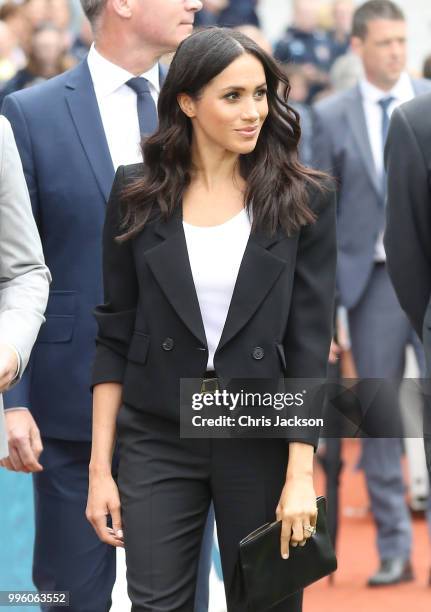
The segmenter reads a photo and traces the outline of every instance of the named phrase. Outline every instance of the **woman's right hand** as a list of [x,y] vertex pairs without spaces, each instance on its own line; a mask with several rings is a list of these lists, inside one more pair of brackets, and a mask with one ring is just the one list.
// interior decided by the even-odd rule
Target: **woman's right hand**
[[[120,499],[117,486],[111,474],[108,473],[103,475],[90,475],[89,484],[89,489],[86,513],[86,518],[92,525],[101,541],[116,547],[124,547],[124,542],[122,528]],[[107,516],[111,515],[112,524],[112,528],[108,527],[107,522]]]

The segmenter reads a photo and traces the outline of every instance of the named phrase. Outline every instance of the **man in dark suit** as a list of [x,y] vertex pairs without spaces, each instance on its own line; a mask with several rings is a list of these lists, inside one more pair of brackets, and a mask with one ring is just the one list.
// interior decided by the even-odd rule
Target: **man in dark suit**
[[[388,178],[387,224],[385,235],[385,245],[389,273],[401,305],[424,344],[428,373],[431,371],[431,310],[430,305],[431,283],[431,123],[429,116],[431,105],[431,93],[407,103],[396,110],[392,117],[386,148],[386,159]],[[424,416],[424,436],[428,470],[431,477],[431,406],[427,405]]]
[[[401,10],[389,0],[372,0],[358,7],[353,20],[352,48],[362,60],[365,76],[355,88],[319,102],[315,108],[315,128],[314,149],[317,166],[334,174],[339,182],[338,205],[338,288],[340,301],[347,309],[353,355],[359,377],[399,379],[403,376],[406,345],[417,341],[410,323],[402,311],[387,274],[383,235],[385,216],[386,182],[383,159],[383,151],[391,114],[394,108],[431,88],[428,82],[411,80],[405,71],[406,61],[406,24]],[[361,465],[365,472],[372,512],[376,523],[380,569],[368,582],[369,586],[378,586],[411,580],[413,576],[410,563],[411,545],[411,521],[405,500],[401,463],[402,446],[399,438],[363,438]],[[400,419],[397,393],[389,404],[391,412],[388,426]]]
[[[27,372],[22,381],[5,399],[8,409],[25,408],[30,409],[41,431],[44,450],[41,460],[44,470],[34,475],[36,528],[33,575],[38,590],[70,590],[71,611],[101,612],[109,609],[111,592],[115,577],[115,549],[99,542],[85,516],[91,437],[91,413],[90,374],[96,329],[92,311],[103,299],[101,272],[101,237],[106,205],[117,166],[142,161],[139,145],[141,134],[148,134],[158,126],[156,105],[162,73],[157,62],[162,55],[175,49],[180,42],[192,32],[195,13],[201,8],[201,0],[129,0],[119,3],[115,0],[82,0],[84,11],[92,24],[95,40],[87,59],[70,71],[43,84],[12,94],[5,99],[2,110],[11,122],[23,164],[34,213],[41,235],[45,256],[53,277],[46,318]],[[208,570],[202,585],[207,586]],[[196,608],[204,611],[204,603]]]

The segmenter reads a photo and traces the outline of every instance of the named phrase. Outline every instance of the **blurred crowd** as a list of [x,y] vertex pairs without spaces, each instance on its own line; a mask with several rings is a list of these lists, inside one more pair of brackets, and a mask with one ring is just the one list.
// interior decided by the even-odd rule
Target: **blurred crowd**
[[[203,0],[204,8],[197,16],[196,25],[202,27],[213,25],[240,28],[285,65],[291,84],[291,102],[301,114],[303,135],[302,154],[304,162],[311,163],[310,146],[311,130],[310,109],[312,103],[331,92],[341,90],[354,84],[361,73],[361,65],[356,56],[349,53],[349,39],[352,17],[355,6],[354,0],[295,0],[292,4],[292,18],[280,40],[272,44],[262,31],[257,9],[258,0]],[[88,21],[81,15],[79,6],[71,0],[7,0],[0,5],[0,105],[6,95],[62,73],[86,56],[92,41],[92,34]],[[424,72],[430,76],[431,70],[429,60]]]
[[[61,73],[74,65],[86,55],[91,44],[92,36],[88,21],[82,16],[78,25],[73,14],[74,5],[68,0],[6,0],[0,7],[0,104],[6,95]],[[348,51],[350,27],[354,4],[352,0],[337,0],[333,2],[317,2],[313,0],[301,0],[294,3],[292,20],[281,39],[274,46],[274,56],[286,64],[292,88],[291,99],[301,113],[303,124],[303,157],[306,162],[310,161],[309,141],[310,125],[308,118],[310,105],[315,99],[331,90],[351,83],[358,71],[357,63],[351,57],[346,64],[345,57]],[[253,37],[268,51],[272,51],[272,46],[260,29],[256,0],[205,0],[203,9],[197,16],[197,26],[219,25],[231,27],[241,27],[245,33]]]
[[[197,16],[195,25],[203,27],[213,25],[240,28],[252,36],[286,66],[291,82],[291,101],[299,105],[305,114],[309,105],[329,93],[347,88],[356,82],[361,73],[361,66],[356,57],[349,52],[351,22],[355,6],[354,0],[292,0],[292,17],[281,38],[271,45],[261,28],[257,8],[258,0],[203,0],[204,8]],[[27,87],[63,72],[85,57],[92,42],[92,34],[88,21],[81,15],[77,16],[78,5],[71,0],[6,0],[0,4],[0,85],[1,99],[8,93]],[[431,55],[424,61],[423,74],[424,78],[431,78]]]
[[0,79],[1,99],[7,94],[24,88],[59,74],[70,68],[86,55],[92,40],[91,30],[87,20],[82,19],[80,28],[76,31],[73,18],[72,5],[68,0],[25,0],[18,2],[8,0],[0,5]]
[[[85,56],[91,44],[92,38],[90,26],[85,18],[79,17],[78,23],[75,13],[78,7],[70,0],[7,0],[0,5],[0,84],[1,96],[29,86],[58,74],[71,67]],[[292,83],[292,100],[300,104],[308,104],[331,88],[347,83],[346,70],[353,69],[350,61],[348,68],[343,68],[343,60],[349,48],[349,35],[354,4],[353,0],[318,1],[314,0],[300,0],[294,2],[292,20],[281,39],[274,46],[274,55],[284,63],[289,63],[289,73]],[[198,26],[219,25],[231,27],[248,26],[246,32],[254,36],[268,49],[272,47],[261,30],[257,10],[257,0],[206,0],[196,20]]]
[[[204,8],[197,16],[195,25],[203,27],[213,25],[241,28],[255,39],[285,65],[291,82],[291,101],[296,104],[305,115],[310,104],[329,93],[347,88],[356,82],[361,73],[361,66],[355,55],[349,53],[350,30],[355,4],[354,0],[292,0],[292,17],[281,38],[272,45],[267,39],[260,25],[257,8],[258,0],[203,0]],[[92,35],[88,21],[81,15],[77,16],[78,5],[71,0],[6,0],[0,4],[0,103],[5,95],[59,74],[71,67],[85,56],[92,42]],[[425,62],[423,71],[426,78],[431,78],[431,55]]]

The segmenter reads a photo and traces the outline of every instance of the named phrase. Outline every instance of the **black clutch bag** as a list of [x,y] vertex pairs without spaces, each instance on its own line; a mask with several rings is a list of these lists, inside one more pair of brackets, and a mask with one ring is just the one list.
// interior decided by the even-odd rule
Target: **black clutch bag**
[[324,497],[317,497],[317,504],[318,514],[315,534],[311,536],[303,547],[289,547],[289,557],[286,561],[280,555],[281,521],[263,525],[249,535],[240,542],[239,559],[239,573],[236,577],[242,584],[234,586],[237,594],[241,593],[241,599],[246,601],[250,612],[263,612],[319,579],[335,571],[337,567],[337,561],[328,531],[326,517],[326,501]]

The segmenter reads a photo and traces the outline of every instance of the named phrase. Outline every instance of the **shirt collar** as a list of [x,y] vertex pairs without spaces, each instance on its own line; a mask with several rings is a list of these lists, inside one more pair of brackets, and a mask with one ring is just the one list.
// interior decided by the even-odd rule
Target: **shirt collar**
[[364,78],[360,80],[360,89],[364,100],[374,103],[376,103],[383,98],[391,96],[397,101],[401,103],[411,100],[414,96],[414,92],[411,80],[409,76],[406,72],[403,72],[398,81],[390,91],[383,91],[376,87]]
[[[136,76],[119,66],[106,59],[98,52],[93,42],[89,51],[87,59],[88,65],[95,90],[98,96],[104,97],[112,93],[118,89],[130,79]],[[139,76],[146,78],[158,94],[160,90],[159,73],[159,66],[157,62],[153,67]]]

